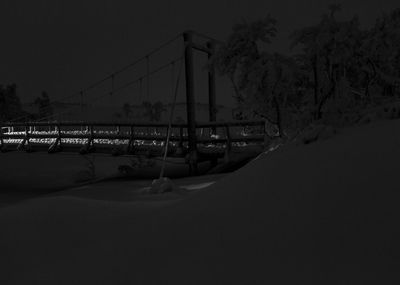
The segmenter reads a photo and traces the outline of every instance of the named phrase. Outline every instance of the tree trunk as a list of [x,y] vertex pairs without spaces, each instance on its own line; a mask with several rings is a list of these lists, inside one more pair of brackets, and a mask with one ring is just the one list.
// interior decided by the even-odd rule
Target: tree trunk
[[373,61],[369,58],[367,60],[367,64],[369,64],[372,68],[372,75],[371,77],[368,71],[365,71],[367,78],[367,80],[365,88],[365,96],[367,101],[370,102],[371,102],[370,90],[370,86],[375,79],[377,75],[377,73],[375,65]]
[[336,91],[336,83],[332,81],[331,86],[331,88],[327,94],[327,95],[322,98],[318,105],[317,111],[317,115],[318,119],[321,119],[322,115],[321,111],[322,109],[322,108],[327,101]]
[[[314,83],[314,101],[315,111],[318,105],[319,93],[319,83],[318,64],[318,59],[317,54],[314,58],[312,66],[313,67]],[[315,120],[316,118],[317,120],[317,112],[314,112],[313,116]]]
[[371,79],[368,72],[364,72],[366,73],[366,82],[364,96],[367,102],[371,102],[370,94],[369,89],[369,87],[371,83]]
[[282,137],[283,133],[282,124],[281,113],[281,109],[278,101],[275,96],[273,99],[273,100],[276,110],[276,119],[279,135],[279,137]]

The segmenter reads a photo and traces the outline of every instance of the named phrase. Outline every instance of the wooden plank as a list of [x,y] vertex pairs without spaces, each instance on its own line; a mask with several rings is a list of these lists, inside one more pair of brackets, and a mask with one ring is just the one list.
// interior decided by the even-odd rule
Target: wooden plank
[[[98,134],[94,133],[92,137],[90,134],[73,134],[61,133],[61,138],[64,139],[90,139],[91,137],[94,139],[99,139],[122,140],[128,140],[132,137],[128,134]],[[56,132],[52,134],[30,134],[29,137],[31,139],[52,139],[60,137]],[[135,136],[134,139],[136,140],[151,141],[155,140],[156,141],[165,141],[166,136],[147,136]],[[26,134],[4,134],[2,139],[22,139],[26,138]],[[172,141],[188,141],[187,137],[171,136],[170,139]]]
[[[91,122],[87,121],[83,122],[65,122],[67,121],[60,122],[54,121],[56,122],[7,122],[3,123],[3,127],[21,127],[30,126],[35,127],[44,126],[48,127],[50,126],[54,127],[59,126],[68,126],[72,127],[77,126],[86,126],[91,125],[95,127],[127,127],[134,127],[138,128],[142,127],[155,128],[164,128],[168,127],[168,123],[155,123],[139,122],[135,123],[129,122],[97,122],[95,121]],[[224,127],[227,126],[233,127],[236,126],[261,126],[265,124],[265,120],[252,120],[248,121],[239,121],[217,122],[196,122],[196,128]],[[188,125],[184,123],[174,123],[170,126],[173,128],[187,128]]]
[[[3,126],[8,127],[17,127],[34,126],[38,127],[39,126],[58,126],[56,125],[74,127],[79,126],[86,126],[91,125],[95,127],[114,127],[118,126],[123,127],[129,127],[131,126],[136,127],[140,127],[159,128],[168,127],[169,123],[155,123],[139,122],[135,123],[129,122],[97,122],[95,121],[91,122],[87,121],[77,122],[69,122],[65,121],[59,122],[56,121],[52,122],[7,122],[3,123]],[[178,128],[182,126],[183,127],[187,127],[187,124],[172,123],[172,127]]]
[[258,121],[239,121],[219,122],[208,122],[202,123],[200,122],[196,124],[197,129],[198,128],[202,128],[221,127],[227,127],[225,126],[233,127],[238,126],[236,127],[242,126],[240,127],[249,126],[261,126],[265,125],[265,121],[261,121],[257,120]]
[[[264,136],[262,135],[258,136],[254,136],[238,137],[231,137],[230,139],[231,143],[244,142],[258,142],[263,143],[264,141]],[[199,144],[200,143],[206,144],[207,143],[227,143],[229,139],[225,138],[220,138],[216,139],[210,138],[200,138],[197,140]]]
[[[58,133],[48,134],[30,134],[28,138],[41,139],[51,139],[55,138],[70,139],[89,139],[91,135],[87,134],[70,134],[62,132],[60,136]],[[93,133],[93,139],[99,139],[122,140],[128,140],[132,137],[128,134],[99,134]],[[247,142],[245,141],[254,142],[262,142],[264,139],[264,135],[252,135],[250,136],[245,136],[241,137],[231,136],[231,142]],[[155,136],[137,135],[133,138],[136,140],[144,140],[142,141],[151,140],[162,141],[166,139],[166,136]],[[198,143],[224,143],[228,140],[225,138],[197,138]],[[22,139],[27,136],[24,134],[3,134],[3,139]],[[170,137],[170,140],[179,142],[183,143],[189,139],[185,136],[181,136],[175,135]]]

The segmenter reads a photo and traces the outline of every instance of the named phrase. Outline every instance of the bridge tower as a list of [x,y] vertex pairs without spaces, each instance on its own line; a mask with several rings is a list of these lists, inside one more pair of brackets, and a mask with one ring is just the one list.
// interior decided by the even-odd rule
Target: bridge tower
[[[215,41],[211,40],[207,42],[205,46],[198,44],[193,41],[193,35],[198,35],[192,31],[186,31],[183,33],[184,45],[185,75],[186,87],[186,103],[187,113],[188,135],[188,140],[189,162],[192,173],[197,173],[197,152],[196,129],[195,97],[194,90],[194,76],[193,49],[206,53],[210,61],[215,51]],[[216,122],[216,95],[215,72],[213,65],[209,65],[208,72],[208,85],[209,117],[210,122]]]

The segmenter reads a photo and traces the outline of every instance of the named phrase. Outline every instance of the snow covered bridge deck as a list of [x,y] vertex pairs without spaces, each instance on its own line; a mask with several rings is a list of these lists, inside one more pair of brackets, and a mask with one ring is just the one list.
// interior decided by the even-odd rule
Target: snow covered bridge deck
[[[114,155],[125,154],[144,154],[159,156],[164,152],[169,132],[170,133],[168,141],[168,156],[183,157],[187,154],[189,138],[187,124],[150,123],[106,122],[20,122],[16,123],[1,123],[0,146],[2,151],[19,150],[31,151],[38,150],[47,150],[50,154],[62,151],[78,151],[83,154],[91,152],[110,153]],[[221,122],[197,123],[195,141],[199,159],[224,156],[234,150],[245,152],[248,148],[263,147],[267,137],[265,121],[243,121]]]

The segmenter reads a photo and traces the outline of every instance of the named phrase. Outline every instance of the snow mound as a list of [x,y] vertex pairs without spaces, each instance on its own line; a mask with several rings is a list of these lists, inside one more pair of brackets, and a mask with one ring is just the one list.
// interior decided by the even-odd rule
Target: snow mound
[[333,137],[337,132],[337,131],[333,126],[322,124],[316,124],[310,126],[303,131],[297,140],[298,143],[308,144],[317,141],[317,140],[326,139]]

